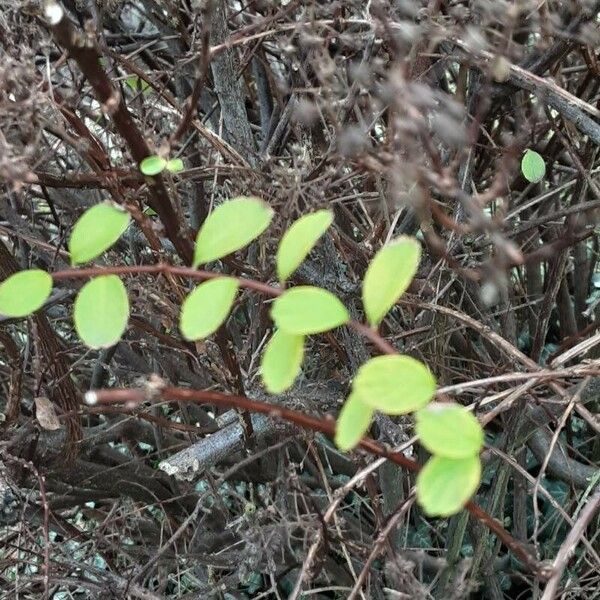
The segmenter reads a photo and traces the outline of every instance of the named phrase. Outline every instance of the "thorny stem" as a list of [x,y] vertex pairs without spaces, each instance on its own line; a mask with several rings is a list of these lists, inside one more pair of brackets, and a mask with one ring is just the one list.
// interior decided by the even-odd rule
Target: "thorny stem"
[[[134,406],[158,396],[167,401],[183,401],[201,403],[209,403],[267,415],[280,418],[301,428],[322,433],[331,438],[335,436],[335,421],[331,419],[319,419],[294,410],[264,402],[249,399],[242,396],[229,395],[215,392],[159,386],[153,393],[139,389],[96,390],[86,394],[86,402],[91,405],[123,403]],[[58,271],[51,274],[54,281],[92,277],[109,274],[120,275],[155,274],[167,274],[201,280],[213,279],[223,275],[218,273],[186,267],[179,267],[161,262],[154,265],[121,266],[107,267],[75,268]],[[505,546],[539,577],[547,579],[550,575],[526,549],[494,518],[473,502],[469,502],[465,507],[472,515],[479,520],[499,538]],[[385,458],[411,472],[418,472],[421,467],[416,461],[408,458],[401,453],[391,451],[370,438],[364,437],[358,445],[371,454]],[[356,321],[350,321],[348,325],[365,337],[384,354],[398,354],[397,350],[382,337],[376,330]],[[285,290],[247,278],[237,277],[240,287],[253,290],[271,297],[279,297]]]

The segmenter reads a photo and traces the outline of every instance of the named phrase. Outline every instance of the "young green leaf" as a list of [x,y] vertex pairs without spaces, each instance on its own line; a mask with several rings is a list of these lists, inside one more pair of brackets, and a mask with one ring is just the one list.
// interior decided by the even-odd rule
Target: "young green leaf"
[[417,270],[421,252],[421,247],[418,241],[414,238],[403,236],[392,243],[380,249],[371,262],[365,274],[362,291],[363,302],[368,321],[373,326],[377,326],[408,287]]
[[266,230],[272,219],[274,212],[265,202],[257,198],[247,197],[240,197],[235,199],[225,202],[213,210],[204,222],[197,235],[193,265],[194,267],[226,256],[246,246]]
[[422,444],[427,450],[433,454],[449,458],[465,458],[471,456],[478,455],[482,447],[484,439],[483,429],[474,415],[458,404],[448,403],[431,403],[416,413],[416,432],[419,436]]
[[447,517],[460,511],[476,491],[479,485],[481,476],[481,464],[478,456],[456,459],[434,456],[425,465],[418,475],[416,481],[417,499],[424,512],[429,516]]
[[348,451],[354,448],[360,441],[370,426],[373,414],[373,408],[368,405],[363,403],[355,393],[351,393],[344,405],[337,419],[335,437],[334,441],[337,447],[343,451]]
[[219,277],[200,284],[185,299],[182,306],[180,316],[180,330],[183,336],[190,341],[194,341],[208,337],[218,329],[227,318],[233,304],[239,285],[236,279],[229,277]]
[[33,269],[18,272],[10,276],[0,284],[0,315],[12,318],[18,318],[28,316],[41,308],[51,294],[53,282],[51,276],[43,270]]
[[333,210],[320,210],[301,217],[293,223],[283,236],[279,245],[276,257],[277,273],[280,281],[284,281],[295,271],[333,222]]
[[182,158],[175,158],[168,161],[166,165],[166,169],[172,173],[178,173],[184,170],[184,164]]
[[129,316],[129,302],[125,287],[121,280],[116,275],[105,275],[96,277],[85,284],[78,293],[74,306],[74,319],[76,332],[82,340],[88,347],[96,349],[110,347],[118,342],[126,329]]
[[348,322],[350,318],[348,311],[336,296],[326,290],[310,286],[298,286],[286,291],[274,301],[270,316],[279,328],[289,333],[299,335],[307,335],[325,332]]
[[85,211],[74,225],[69,241],[69,249],[71,257],[71,263],[75,265],[87,262],[99,256],[116,242],[128,226],[130,219],[129,213],[113,203],[105,202],[94,206]]
[[125,79],[126,84],[135,92],[137,92],[140,90],[144,93],[149,92],[151,89],[149,83],[143,79],[140,78],[136,75],[131,75]]
[[291,387],[300,370],[303,358],[304,348],[304,336],[291,334],[278,329],[273,335],[267,345],[263,355],[261,365],[262,379],[267,390],[271,393],[275,394],[283,392]]
[[540,154],[532,150],[528,149],[523,155],[521,163],[521,170],[524,177],[530,182],[535,183],[543,179],[546,171],[546,168],[544,160]]
[[427,367],[419,361],[411,357],[402,355],[387,355],[373,358],[359,368],[353,382],[353,390],[363,402],[380,411],[390,415],[406,414],[423,407],[428,403],[435,393],[436,384],[435,379]]
[[167,164],[166,159],[156,155],[152,155],[143,159],[140,163],[140,170],[144,175],[149,176],[154,176],[160,174],[165,168]]

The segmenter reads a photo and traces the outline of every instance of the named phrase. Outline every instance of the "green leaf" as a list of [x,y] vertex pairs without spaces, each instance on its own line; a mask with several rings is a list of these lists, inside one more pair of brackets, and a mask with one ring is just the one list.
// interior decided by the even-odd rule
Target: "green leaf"
[[239,285],[235,278],[227,277],[220,277],[205,282],[197,286],[195,290],[191,292],[183,302],[180,315],[180,330],[185,338],[192,341],[208,337],[218,329],[227,318],[231,310]]
[[276,257],[277,273],[280,281],[284,281],[294,272],[330,226],[333,221],[333,210],[321,210],[301,217],[293,223],[283,236],[279,245]]
[[433,402],[416,413],[416,425],[415,429],[423,446],[433,454],[450,458],[463,458],[479,454],[483,445],[484,437],[483,429],[475,416],[460,405],[452,403],[441,403]]
[[300,370],[304,352],[304,336],[291,334],[278,329],[273,335],[267,345],[262,358],[261,366],[262,378],[266,388],[269,392],[275,394],[283,392],[291,387]]
[[521,166],[521,170],[524,177],[530,182],[535,183],[543,179],[546,171],[546,168],[544,160],[540,154],[532,150],[528,149],[522,157]]
[[125,79],[126,84],[135,92],[138,92],[141,88],[141,91],[145,93],[150,90],[150,84],[145,80],[140,78],[136,75],[131,75]]
[[148,216],[157,216],[157,214],[155,210],[148,206],[143,210],[143,214],[147,215]]
[[184,170],[184,164],[182,158],[175,158],[168,161],[166,165],[166,169],[172,173],[178,173]]
[[53,282],[51,276],[43,270],[33,269],[18,272],[10,276],[0,284],[0,315],[12,318],[18,318],[28,316],[41,308],[51,294]]
[[363,403],[357,394],[351,393],[344,405],[338,417],[336,425],[335,437],[334,441],[338,448],[343,451],[348,451],[354,448],[360,441],[370,426],[374,410],[370,406]]
[[417,476],[416,486],[417,490],[417,499],[424,512],[429,516],[447,517],[460,511],[476,491],[479,485],[481,476],[481,464],[478,456],[456,459],[434,456],[426,464]]
[[274,212],[267,204],[258,198],[246,197],[240,197],[224,203],[214,209],[204,222],[197,235],[193,265],[194,267],[226,256],[246,246],[266,230],[272,219]]
[[109,202],[105,202],[94,206],[84,212],[74,225],[69,242],[69,248],[72,265],[84,263],[94,259],[108,249],[118,240],[129,224],[130,220],[130,214],[117,205]]
[[115,275],[106,275],[96,277],[85,284],[78,293],[74,307],[74,320],[77,333],[84,343],[91,348],[106,348],[118,343],[126,328],[129,316],[129,303],[125,287],[121,280]]
[[421,247],[418,241],[414,238],[402,236],[390,244],[380,249],[376,254],[370,264],[365,275],[362,292],[363,302],[368,321],[373,326],[377,326],[382,320],[390,309],[407,289],[418,268],[421,252]]
[[427,367],[419,361],[411,357],[402,355],[387,355],[371,359],[359,368],[353,383],[353,389],[363,402],[389,415],[395,415],[406,414],[419,409],[426,405],[434,395],[436,387],[435,379]]
[[156,155],[152,155],[143,159],[140,163],[140,171],[145,175],[150,176],[154,176],[160,174],[165,168],[168,162],[163,158]]
[[270,316],[279,328],[291,334],[306,335],[325,332],[348,322],[350,318],[348,311],[336,296],[326,290],[310,286],[299,286],[286,291],[274,301]]

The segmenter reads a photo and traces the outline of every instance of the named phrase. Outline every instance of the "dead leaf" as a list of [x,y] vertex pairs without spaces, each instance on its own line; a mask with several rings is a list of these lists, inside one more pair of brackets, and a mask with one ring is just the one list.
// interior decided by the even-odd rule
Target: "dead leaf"
[[61,425],[56,413],[54,405],[45,397],[35,397],[36,417],[39,424],[44,429],[53,431],[54,430],[60,429]]

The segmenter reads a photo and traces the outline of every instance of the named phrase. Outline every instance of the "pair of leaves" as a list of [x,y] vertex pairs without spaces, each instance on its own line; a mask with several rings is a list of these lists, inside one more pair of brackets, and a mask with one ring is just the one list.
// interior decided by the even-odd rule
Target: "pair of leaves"
[[[205,221],[196,238],[196,251],[193,265],[197,266],[223,257],[244,247],[266,230],[273,217],[273,210],[261,199],[249,197],[240,197],[224,203],[217,207]],[[293,273],[333,222],[333,213],[329,210],[320,210],[300,218],[287,230],[280,242],[276,256],[278,278],[283,281]]]
[[[244,247],[264,232],[271,222],[274,212],[263,200],[251,197],[240,197],[226,202],[215,208],[203,224],[197,235],[193,266],[197,266],[226,256]],[[287,230],[280,242],[276,256],[277,273],[280,280],[284,281],[294,272],[333,222],[333,213],[329,210],[320,210],[300,218]]]
[[[121,337],[126,328],[129,315],[129,304],[126,290],[120,279],[114,275],[96,277],[83,286],[77,296],[74,308],[74,319],[76,331],[85,344],[91,348],[102,348],[114,345]],[[52,288],[52,277],[45,271],[34,269],[19,272],[6,279],[0,286],[0,314],[9,317],[26,317],[42,307],[50,295]]]
[[157,155],[152,155],[145,158],[141,161],[139,166],[142,173],[147,176],[156,176],[165,170],[165,169],[172,173],[180,173],[184,168],[184,164],[181,158],[169,159],[169,160]]
[[435,378],[424,364],[412,357],[401,355],[390,355],[373,358],[359,368],[352,385],[352,391],[341,412],[336,425],[336,444],[343,450],[350,450],[358,443],[368,428],[374,411],[378,410],[390,415],[407,414],[425,406],[434,395],[436,386]]
[[270,314],[278,329],[268,343],[261,362],[262,379],[267,390],[272,393],[279,393],[291,387],[301,368],[305,336],[325,332],[348,322],[350,318],[348,311],[336,296],[326,290],[310,286],[299,286],[286,291],[274,301]]
[[431,516],[448,516],[461,510],[478,487],[481,476],[481,466],[479,455],[484,439],[483,429],[474,415],[458,404],[448,403],[433,403],[416,412],[416,432],[419,436],[422,445],[434,455],[427,463],[417,477],[417,498],[425,513]]
[[[308,286],[299,286],[286,292],[276,300],[270,313],[278,328],[268,343],[262,357],[261,368],[263,381],[267,390],[271,393],[280,393],[290,388],[300,371],[304,353],[304,343],[306,335],[324,332],[349,321],[349,313],[341,302],[331,293],[319,288]],[[277,275],[280,281],[284,281],[292,275],[327,230],[333,221],[333,212],[329,210],[321,210],[301,217],[295,221],[282,237],[276,256]]]

